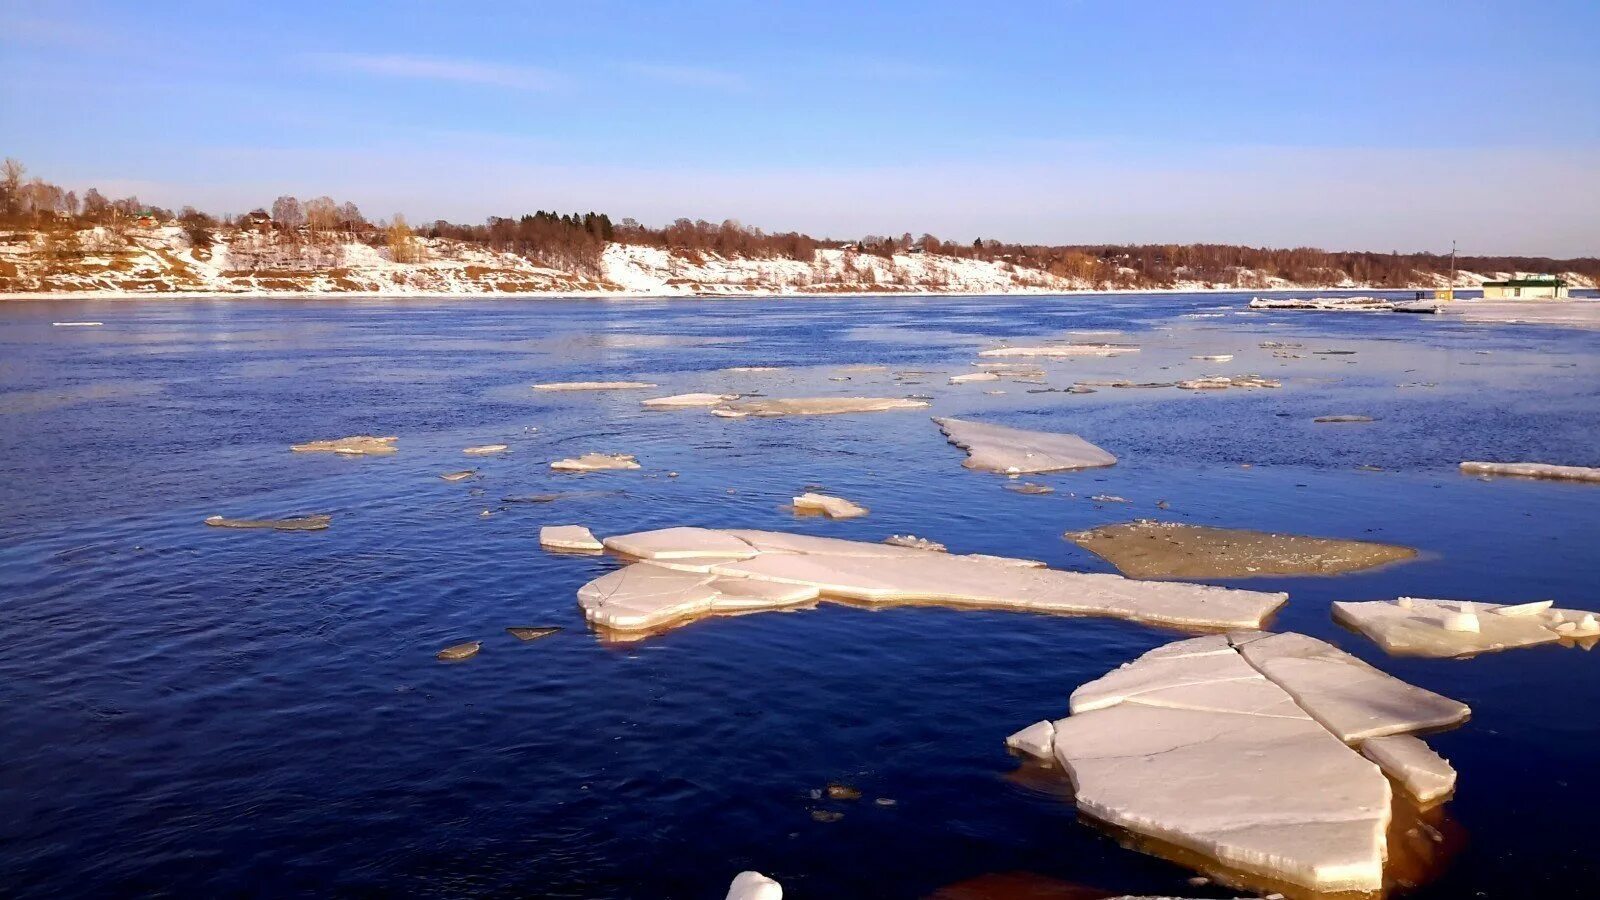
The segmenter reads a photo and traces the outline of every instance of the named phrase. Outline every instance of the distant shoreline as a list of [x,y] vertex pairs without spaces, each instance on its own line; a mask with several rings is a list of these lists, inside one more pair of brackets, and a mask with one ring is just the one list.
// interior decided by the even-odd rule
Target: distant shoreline
[[[0,302],[31,302],[57,300],[152,301],[177,300],[288,300],[331,299],[371,300],[375,299],[548,300],[756,300],[894,298],[1061,297],[1169,294],[1173,295],[1236,294],[1284,294],[1314,292],[1332,294],[1381,294],[1431,292],[1437,288],[1427,286],[1400,288],[1356,287],[1352,288],[1306,287],[1250,288],[1240,287],[1194,288],[1127,288],[1096,290],[1022,290],[991,292],[893,291],[779,292],[740,291],[723,293],[673,294],[586,291],[490,292],[409,291],[399,292],[341,291],[272,291],[226,292],[188,291],[132,292],[71,291],[0,293]],[[1458,293],[1476,289],[1457,289]]]

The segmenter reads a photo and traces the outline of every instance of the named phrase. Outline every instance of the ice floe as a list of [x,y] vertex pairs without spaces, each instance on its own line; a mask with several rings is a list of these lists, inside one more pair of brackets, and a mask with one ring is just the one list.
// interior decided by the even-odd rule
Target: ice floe
[[939,552],[948,552],[947,546],[938,542],[912,535],[900,535],[896,534],[884,539],[884,543],[890,545]]
[[551,462],[549,467],[554,470],[563,471],[592,471],[637,469],[641,468],[634,455],[622,454],[604,454],[590,452],[575,458],[567,458]]
[[[1072,693],[1068,718],[1036,723],[1006,738],[1008,747],[1062,766],[1074,784],[1077,806],[1093,817],[1217,861],[1250,879],[1285,882],[1314,891],[1376,891],[1383,888],[1392,793],[1382,769],[1347,744],[1342,734],[1398,734],[1444,724],[1445,713],[1465,717],[1465,706],[1389,677],[1322,642],[1301,635],[1245,632],[1181,640],[1155,649]],[[1428,767],[1412,750],[1390,750],[1395,739],[1381,736],[1374,753],[1405,758],[1394,771]]]
[[465,470],[441,474],[439,477],[443,480],[454,483],[465,480],[476,474],[475,470]]
[[1192,360],[1205,361],[1226,362],[1234,359],[1234,354],[1212,354],[1208,355],[1194,355],[1189,358]]
[[937,417],[933,419],[952,443],[968,452],[968,459],[962,464],[968,468],[1007,474],[1030,474],[1109,466],[1116,463],[1116,456],[1074,434],[1031,431],[1004,426],[958,419]]
[[642,401],[640,405],[654,409],[667,409],[709,407],[725,402],[737,399],[739,395],[705,393],[688,393],[647,399]]
[[537,384],[532,387],[536,390],[545,391],[592,391],[638,389],[655,388],[658,384],[632,381],[581,381],[579,382],[562,382]]
[[1102,344],[1060,344],[1041,346],[1010,346],[981,350],[978,355],[983,358],[1036,357],[1044,358],[1103,357],[1138,352],[1139,347]]
[[378,437],[365,435],[358,435],[350,437],[326,440],[317,440],[291,445],[291,450],[295,452],[330,452],[349,455],[370,455],[387,454],[396,452],[397,436]]
[[1467,474],[1526,477],[1531,478],[1588,481],[1600,482],[1600,468],[1548,464],[1527,462],[1515,463],[1501,463],[1477,461],[1463,461],[1459,467],[1461,472]]
[[490,445],[484,445],[465,448],[462,452],[467,455],[491,455],[504,452],[508,449],[508,445],[502,444],[494,444]]
[[267,529],[287,531],[300,531],[323,530],[329,527],[331,516],[324,514],[276,519],[245,519],[229,518],[218,515],[209,516],[203,522],[208,526],[239,529]]
[[1393,310],[1397,304],[1393,301],[1369,296],[1351,297],[1277,298],[1254,297],[1249,303],[1251,309],[1339,311],[1373,312]]
[[1600,623],[1592,612],[1554,608],[1549,601],[1512,605],[1403,597],[1393,601],[1337,601],[1332,604],[1333,619],[1366,635],[1390,653],[1431,657],[1457,657],[1575,639],[1600,637]]
[[1176,382],[1178,388],[1189,390],[1210,390],[1234,388],[1281,388],[1280,381],[1256,375],[1226,376],[1221,375],[1210,375]]
[[1336,414],[1314,417],[1313,423],[1369,423],[1375,421],[1372,417],[1364,415],[1352,414]]
[[1452,766],[1422,740],[1410,734],[1397,734],[1364,741],[1360,748],[1362,754],[1380,766],[1383,771],[1421,804],[1430,804],[1448,796],[1455,789],[1456,773]]
[[977,372],[951,376],[948,382],[953,385],[977,382],[983,382],[996,381],[1000,379],[999,373],[988,371]]
[[725,900],[782,900],[783,893],[780,883],[758,872],[752,871],[745,871],[738,874],[731,883]]
[[1416,557],[1415,549],[1382,543],[1221,528],[1141,519],[1062,535],[1069,540],[1103,558],[1128,577],[1193,579],[1238,578],[1278,575],[1332,575],[1367,569]]
[[904,398],[831,397],[759,399],[728,402],[713,408],[712,414],[726,418],[825,415],[925,408],[929,405],[927,401]]
[[558,550],[581,551],[601,551],[603,546],[587,527],[577,525],[542,526],[539,536],[541,546]]
[[436,658],[441,661],[460,661],[476,655],[481,650],[481,641],[470,641],[447,647],[437,653]]
[[852,518],[864,516],[870,513],[868,509],[846,499],[812,492],[808,492],[792,498],[792,504],[796,510],[820,513],[830,518]]
[[1137,582],[1114,575],[1078,573],[1049,569],[1036,561],[978,555],[955,555],[914,546],[864,542],[777,532],[680,527],[607,537],[605,548],[640,561],[594,580],[579,591],[579,602],[591,624],[619,631],[648,630],[713,613],[790,606],[820,597],[868,604],[939,603],[1045,613],[1110,616],[1182,628],[1256,628],[1288,598],[1285,594],[1166,582]]

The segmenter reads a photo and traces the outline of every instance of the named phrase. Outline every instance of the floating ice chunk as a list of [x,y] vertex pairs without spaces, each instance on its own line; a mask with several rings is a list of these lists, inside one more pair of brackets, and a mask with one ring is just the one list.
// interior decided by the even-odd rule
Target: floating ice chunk
[[1535,616],[1550,610],[1553,604],[1551,600],[1545,600],[1521,604],[1500,606],[1493,609],[1492,614],[1502,616],[1516,617]]
[[324,514],[277,519],[242,519],[228,518],[218,515],[208,517],[203,521],[207,526],[241,529],[269,529],[285,531],[300,531],[323,530],[329,527],[331,516]]
[[1320,640],[1299,634],[1285,633],[1254,640],[1237,648],[1239,655],[1256,670],[1287,692],[1305,711],[1341,740],[1352,743],[1377,737],[1455,725],[1467,719],[1471,710],[1463,703],[1403,682]]
[[603,549],[603,545],[588,528],[580,525],[556,525],[541,527],[539,538],[541,546],[559,550],[586,551],[598,551]]
[[1029,474],[1108,466],[1116,464],[1115,456],[1074,434],[1039,432],[965,420],[935,417],[934,419],[951,443],[969,452],[963,467],[1007,474]]
[[1088,575],[1049,569],[1036,561],[977,555],[958,556],[926,549],[774,532],[675,528],[606,538],[606,548],[650,562],[656,582],[667,578],[675,592],[670,611],[661,611],[662,603],[644,604],[633,595],[608,601],[594,590],[579,593],[586,610],[617,605],[623,609],[618,615],[591,613],[591,620],[615,630],[652,629],[667,621],[713,611],[706,578],[723,578],[714,589],[724,594],[738,593],[731,582],[741,579],[794,588],[795,594],[782,594],[785,604],[819,596],[872,603],[928,602],[1063,614],[1105,615],[1180,627],[1256,628],[1286,599],[1286,595],[1189,584],[1136,582],[1112,575]]
[[438,477],[448,482],[457,482],[465,480],[476,474],[475,470],[465,470],[442,474]]
[[105,323],[97,321],[65,321],[63,322],[52,322],[52,327],[94,327],[101,326]]
[[996,381],[1000,379],[1000,375],[994,372],[984,371],[952,376],[948,379],[950,384],[963,384],[967,383]]
[[724,900],[782,900],[783,893],[780,883],[760,873],[753,871],[740,872],[733,880]]
[[591,391],[637,389],[653,388],[659,386],[653,383],[630,381],[582,381],[578,382],[562,382],[537,384],[532,387],[536,390],[545,391]]
[[1042,720],[1031,725],[1006,738],[1006,746],[1010,748],[1048,762],[1054,762],[1053,747],[1055,730],[1052,721]]
[[450,646],[441,650],[436,654],[436,658],[441,661],[460,661],[476,655],[481,648],[481,641],[471,641]]
[[1007,346],[980,351],[978,355],[985,358],[1026,357],[1064,358],[1088,356],[1104,357],[1140,351],[1138,347],[1101,344],[1063,344],[1044,346]]
[[358,435],[349,437],[329,440],[317,440],[291,445],[291,450],[295,452],[331,452],[349,455],[376,455],[396,452],[397,437],[393,436],[381,437]]
[[826,415],[924,408],[929,405],[926,401],[903,398],[818,397],[813,398],[763,399],[732,401],[713,408],[712,414],[726,418]]
[[944,544],[912,535],[892,535],[885,539],[884,543],[889,545],[938,552],[948,552],[948,548]]
[[722,559],[743,559],[753,557],[759,552],[749,543],[724,531],[690,527],[671,528],[613,536],[603,541],[606,547],[622,554],[645,560],[680,559],[702,557],[714,557]]
[[770,373],[784,371],[783,367],[771,366],[736,366],[732,367],[726,367],[721,371],[732,373]]
[[1277,575],[1332,575],[1362,570],[1415,558],[1415,549],[1373,542],[1302,536],[1145,520],[1135,520],[1062,536],[1110,562],[1125,576],[1144,579],[1198,579],[1258,577]]
[[[1565,636],[1573,636],[1577,626],[1589,613],[1524,603],[1512,607],[1415,598],[1401,598],[1395,601],[1333,602],[1331,611],[1335,620],[1365,634],[1390,653],[1436,657],[1455,657],[1554,642]],[[1469,627],[1467,616],[1476,622],[1477,630],[1461,630]],[[1560,630],[1562,623],[1573,623],[1574,629]],[[1500,614],[1499,610],[1509,608],[1511,614]]]
[[867,515],[870,510],[846,499],[817,493],[808,492],[791,499],[795,510],[820,512],[830,518],[853,518]]
[[1372,312],[1393,310],[1396,305],[1395,301],[1369,296],[1351,297],[1277,298],[1254,297],[1248,304],[1251,309],[1341,311]]
[[1408,734],[1375,738],[1364,742],[1360,748],[1362,754],[1380,766],[1386,774],[1397,782],[1420,803],[1429,804],[1450,794],[1455,787],[1456,773],[1452,766],[1419,738]]
[[1533,478],[1600,482],[1600,468],[1546,464],[1526,462],[1518,463],[1502,463],[1471,461],[1460,462],[1460,471],[1467,474],[1528,477]]
[[641,469],[633,455],[616,454],[587,453],[578,457],[558,460],[550,463],[550,469],[561,471],[591,471]]
[[1313,423],[1369,423],[1375,420],[1371,417],[1363,415],[1349,414],[1337,414],[1314,417]]
[[1195,355],[1190,357],[1191,360],[1225,362],[1234,359],[1234,354],[1213,354],[1211,355]]
[[[1388,779],[1329,729],[1318,714],[1336,705],[1313,688],[1351,684],[1352,660],[1328,645],[1299,635],[1244,632],[1188,639],[1163,646],[1073,692],[1071,716],[1054,722],[1051,752],[1072,780],[1079,809],[1093,816],[1182,849],[1206,855],[1245,875],[1292,883],[1316,892],[1379,890],[1383,886],[1391,796]],[[1412,685],[1376,683],[1357,671],[1358,683],[1377,692],[1374,708],[1398,700],[1400,710],[1366,710],[1418,729],[1427,725],[1412,713]],[[1253,648],[1258,659],[1318,664],[1342,669],[1287,675],[1317,708],[1306,709],[1293,691],[1246,658]],[[1007,739],[1008,746],[1035,753],[1043,729],[1036,725]]]
[[464,448],[463,453],[469,455],[490,455],[503,452],[508,449],[508,445],[502,444],[494,444]]
[[1280,388],[1282,382],[1257,375],[1225,376],[1221,375],[1209,375],[1176,382],[1177,387],[1190,390],[1224,389],[1231,388]]
[[715,612],[733,612],[789,606],[813,600],[818,592],[810,586],[759,584],[707,573],[685,572],[642,561],[598,578],[579,588],[578,598],[587,620],[593,624],[621,631],[649,630],[677,621]]
[[689,393],[683,394],[652,398],[641,401],[641,405],[653,409],[666,409],[708,407],[714,406],[720,403],[737,399],[738,395],[706,393]]

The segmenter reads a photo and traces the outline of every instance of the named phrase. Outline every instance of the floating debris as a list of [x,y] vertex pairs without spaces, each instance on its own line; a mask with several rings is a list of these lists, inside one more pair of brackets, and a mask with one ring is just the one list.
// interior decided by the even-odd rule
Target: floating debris
[[268,529],[284,531],[310,531],[327,529],[331,521],[331,515],[320,514],[307,516],[276,519],[236,519],[215,515],[205,518],[204,524],[215,527],[242,529]]
[[291,450],[295,452],[330,452],[349,455],[376,455],[396,453],[397,436],[378,437],[362,435],[328,440],[317,440],[291,445]]
[[504,452],[508,449],[508,445],[502,444],[493,444],[464,448],[463,453],[467,455],[491,455]]
[[1138,520],[1067,534],[1062,536],[1106,560],[1125,576],[1141,579],[1192,579],[1244,578],[1280,575],[1331,575],[1360,571],[1415,558],[1415,549],[1382,543],[1304,536],[1146,520]]
[[810,815],[814,821],[821,823],[832,823],[841,820],[845,816],[842,812],[827,810],[813,810]]
[[826,789],[826,795],[829,799],[852,801],[859,800],[862,795],[860,790],[850,786],[831,782]]
[[507,627],[506,631],[513,636],[522,641],[530,641],[546,637],[561,631],[562,627],[550,626],[544,627]]
[[1369,423],[1375,420],[1371,417],[1363,415],[1338,414],[1314,417],[1313,423]]
[[1502,463],[1475,461],[1463,461],[1459,467],[1461,472],[1467,474],[1526,477],[1527,478],[1600,482],[1600,468],[1548,464],[1527,462],[1515,463]]
[[963,467],[1006,474],[1029,474],[1108,466],[1116,464],[1115,456],[1074,434],[1039,432],[951,418],[936,418],[932,420],[939,425],[951,443],[967,451],[968,459],[963,462]]
[[839,519],[860,517],[868,514],[870,510],[846,499],[817,493],[807,492],[792,499],[792,506],[799,511],[808,511],[821,513],[829,518]]
[[541,546],[555,550],[578,551],[603,551],[603,545],[586,527],[579,525],[552,525],[542,527],[539,536]]
[[577,457],[558,460],[548,464],[551,469],[561,471],[590,471],[638,469],[642,467],[637,462],[635,456],[627,454],[604,454],[590,452]]
[[481,649],[481,641],[471,641],[447,647],[436,654],[436,658],[441,661],[460,661],[476,655]]
[[930,404],[923,400],[902,398],[825,397],[734,401],[712,408],[713,415],[730,418],[824,415],[871,412],[907,409],[925,408]]
[[1303,635],[1245,632],[1188,639],[1161,646],[1071,694],[1069,717],[1036,723],[1006,739],[1012,749],[1061,765],[1073,783],[1076,803],[1084,813],[1191,853],[1205,855],[1251,878],[1284,881],[1317,892],[1382,890],[1391,812],[1391,788],[1381,771],[1348,744],[1455,724],[1469,715],[1466,705],[1395,679],[1324,642]]
[[640,389],[653,388],[659,386],[653,383],[630,381],[582,381],[578,382],[562,382],[537,384],[532,387],[536,390],[545,391],[594,391]]
[[1336,601],[1331,605],[1334,620],[1363,633],[1391,654],[1433,657],[1458,657],[1574,639],[1600,636],[1600,624],[1595,613],[1579,610],[1556,609],[1550,601],[1504,606],[1498,604],[1401,597],[1394,601]]
[[476,470],[465,470],[454,472],[441,474],[439,477],[443,480],[454,483],[468,479],[476,474]]

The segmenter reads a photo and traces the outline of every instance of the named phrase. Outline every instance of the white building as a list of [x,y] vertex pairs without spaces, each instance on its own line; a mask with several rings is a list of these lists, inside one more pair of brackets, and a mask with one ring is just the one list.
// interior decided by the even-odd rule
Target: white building
[[1557,276],[1549,275],[1538,275],[1499,281],[1484,282],[1484,299],[1563,299],[1569,296],[1567,284]]

